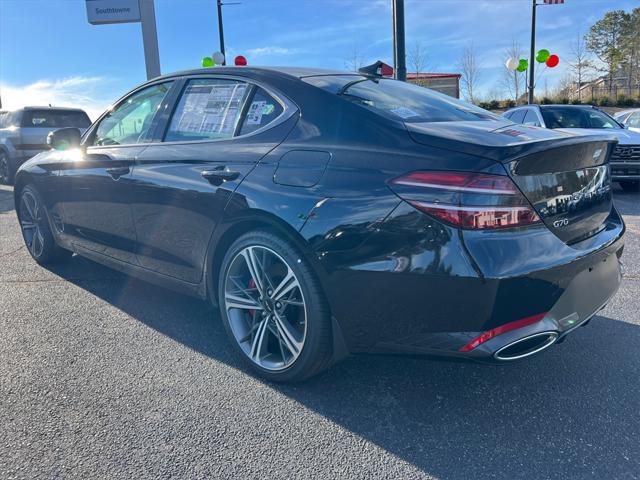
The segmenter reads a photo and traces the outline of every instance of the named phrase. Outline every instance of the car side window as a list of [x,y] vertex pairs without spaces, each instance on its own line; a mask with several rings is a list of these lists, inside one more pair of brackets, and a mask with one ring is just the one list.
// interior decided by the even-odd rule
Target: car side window
[[245,116],[239,134],[244,135],[257,130],[269,124],[281,115],[283,111],[283,106],[264,90],[258,86],[249,105]]
[[640,112],[635,112],[628,117],[626,121],[626,125],[629,127],[634,128],[640,128]]
[[515,123],[519,123],[522,124],[526,111],[523,109],[513,112],[510,119]]
[[7,112],[0,112],[0,129],[4,128],[8,125],[5,124],[7,123],[6,121],[8,114]]
[[538,117],[534,111],[530,109],[529,108],[526,112],[523,123],[526,125],[537,126],[541,126]]
[[235,80],[219,79],[196,79],[188,82],[181,96],[177,107],[172,116],[164,142],[185,141],[212,140],[229,138],[233,136],[240,118],[245,99],[250,90],[247,83]]
[[133,94],[122,102],[104,118],[100,122],[96,128],[93,145],[101,146],[145,143],[151,141],[150,130],[154,117],[173,82],[167,82],[148,87]]

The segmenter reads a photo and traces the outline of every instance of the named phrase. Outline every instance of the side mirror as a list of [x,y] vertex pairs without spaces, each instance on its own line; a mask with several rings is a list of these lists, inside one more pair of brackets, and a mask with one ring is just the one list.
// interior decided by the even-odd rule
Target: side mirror
[[67,150],[75,148],[79,148],[81,139],[81,134],[79,129],[70,127],[71,128],[63,128],[49,132],[47,136],[47,145],[51,148],[57,150]]

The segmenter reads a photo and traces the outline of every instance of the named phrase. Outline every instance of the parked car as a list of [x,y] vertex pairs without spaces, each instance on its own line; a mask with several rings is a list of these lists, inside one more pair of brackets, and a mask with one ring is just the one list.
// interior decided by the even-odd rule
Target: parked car
[[635,108],[637,109],[626,110],[615,114],[614,117],[616,120],[630,130],[640,133],[640,108]]
[[[86,131],[78,148],[42,153],[19,168],[13,192],[26,247],[39,264],[68,259],[73,252],[164,286],[190,293],[217,305],[233,348],[255,372],[270,380],[296,381],[317,373],[350,352],[404,352],[442,355],[497,363],[513,361],[544,350],[587,321],[609,301],[620,285],[624,224],[612,202],[608,162],[616,141],[605,135],[582,135],[520,126],[474,106],[418,86],[372,75],[297,68],[218,67],[183,72],[156,78],[125,95]],[[78,131],[63,129],[51,133],[51,145],[74,143]]]
[[85,112],[79,109],[46,107],[24,107],[24,108],[12,111],[0,111],[0,183],[12,183],[14,174],[21,164],[28,159],[49,148],[46,143],[46,137],[51,130],[67,127],[75,127],[83,131],[92,123]]
[[640,187],[640,133],[629,131],[620,123],[603,111],[593,106],[571,105],[527,105],[510,109],[502,115],[516,123],[578,133],[600,133],[605,132],[614,136],[618,141],[618,145],[614,150],[610,161],[613,181],[618,181],[624,190],[637,191]]

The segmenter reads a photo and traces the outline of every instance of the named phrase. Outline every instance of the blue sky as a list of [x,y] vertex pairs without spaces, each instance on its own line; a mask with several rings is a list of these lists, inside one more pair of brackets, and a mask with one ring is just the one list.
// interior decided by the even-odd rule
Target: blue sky
[[[0,0],[0,93],[5,107],[14,107],[26,103],[76,104],[86,108],[93,117],[126,91],[145,80],[144,62],[139,24],[127,24],[94,26],[87,23],[84,0]],[[392,63],[391,0],[229,0],[243,3],[224,7],[225,37],[229,55],[244,54],[252,65],[289,65],[322,66],[343,69],[355,50],[366,63],[379,59]],[[481,86],[484,94],[501,93],[499,78],[506,57],[504,50],[515,38],[527,51],[530,32],[530,0],[406,0],[407,47],[419,41],[428,53],[427,65],[430,71],[457,71],[456,65],[464,47],[470,44],[479,52],[482,62]],[[162,73],[199,66],[201,57],[219,49],[215,0],[155,0]],[[607,11],[616,8],[630,10],[639,5],[638,0],[565,0],[565,5],[539,7],[537,46],[547,48],[561,57],[561,66],[547,71],[539,82],[541,89],[545,78],[550,89],[565,73],[571,42]]]

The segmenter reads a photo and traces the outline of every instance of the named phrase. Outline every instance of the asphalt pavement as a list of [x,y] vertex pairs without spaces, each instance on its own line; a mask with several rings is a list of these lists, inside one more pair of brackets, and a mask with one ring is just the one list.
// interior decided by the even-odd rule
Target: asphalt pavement
[[615,191],[615,200],[629,227],[624,256],[626,277],[617,296],[589,325],[574,332],[567,341],[521,363],[497,367],[413,357],[361,355],[350,358],[310,381],[292,386],[268,384],[246,373],[233,355],[218,317],[204,303],[127,277],[76,256],[67,264],[46,269],[33,262],[24,247],[15,215],[10,187],[0,187],[0,479],[78,478],[151,479],[164,478],[274,478],[601,479],[640,479],[640,195]]

